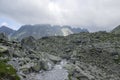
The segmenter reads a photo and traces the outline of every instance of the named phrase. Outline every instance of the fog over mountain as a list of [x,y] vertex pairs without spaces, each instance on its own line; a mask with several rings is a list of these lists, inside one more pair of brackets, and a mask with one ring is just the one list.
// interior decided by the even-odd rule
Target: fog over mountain
[[51,24],[64,25],[81,26],[90,30],[90,31],[107,30],[111,30],[115,27],[120,24],[120,10],[119,12],[120,4],[120,0],[34,0],[0,0],[0,20],[1,18],[0,24],[7,21],[1,19],[4,18],[5,18],[13,20],[19,24]]

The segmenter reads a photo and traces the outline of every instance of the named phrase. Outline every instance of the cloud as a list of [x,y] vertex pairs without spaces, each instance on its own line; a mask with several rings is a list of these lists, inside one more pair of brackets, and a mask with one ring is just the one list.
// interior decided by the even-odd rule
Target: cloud
[[0,24],[0,26],[8,26],[8,23],[4,22]]
[[20,23],[25,24],[35,24],[44,23],[53,24],[66,25],[83,26],[86,28],[90,29],[91,31],[104,30],[109,30],[116,26],[120,24],[120,10],[119,12],[120,4],[120,0],[0,0],[0,16],[7,16],[15,20]]

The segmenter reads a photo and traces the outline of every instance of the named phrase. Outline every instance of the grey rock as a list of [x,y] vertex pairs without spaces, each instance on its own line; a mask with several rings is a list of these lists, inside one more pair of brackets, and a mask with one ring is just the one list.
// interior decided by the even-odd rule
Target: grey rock
[[[36,44],[36,39],[34,37],[30,36],[28,37],[26,37],[21,40],[21,45],[26,48],[28,48],[26,49],[33,48],[31,49],[35,48]],[[33,45],[34,45],[34,46],[33,47]]]
[[33,71],[38,72],[40,71],[42,67],[41,66],[40,64],[37,64],[32,67]]
[[0,33],[0,40],[8,41],[8,37],[3,33]]
[[61,58],[60,57],[48,54],[49,55],[47,55],[49,59],[55,62],[60,62],[61,60]]
[[28,68],[25,68],[21,69],[22,73],[27,74],[31,73],[30,72],[30,69]]
[[45,70],[49,70],[49,66],[47,61],[40,61],[41,69]]
[[2,53],[8,51],[8,48],[4,46],[0,46],[0,53]]

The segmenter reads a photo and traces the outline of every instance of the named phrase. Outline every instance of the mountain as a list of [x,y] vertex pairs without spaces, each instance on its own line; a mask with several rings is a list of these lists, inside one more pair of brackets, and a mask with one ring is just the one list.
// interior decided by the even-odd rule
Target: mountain
[[115,34],[120,34],[120,25],[118,25],[118,26],[114,28],[111,32]]
[[62,35],[62,32],[60,31],[60,27],[53,26],[53,28],[51,25],[47,24],[38,24],[40,25],[36,24],[38,25],[24,25],[17,31],[11,36],[16,39],[20,39],[20,40],[25,37],[32,36],[38,39],[39,38],[47,36],[53,36]]
[[5,26],[1,26],[0,29],[0,33],[5,33],[6,35],[10,35],[16,31],[12,29]]
[[62,27],[58,25],[50,26],[52,25],[46,24],[38,24],[34,25],[24,25],[17,31],[12,35],[12,38],[21,40],[22,39],[25,37],[32,36],[36,38],[37,39],[42,37],[53,36],[66,36],[70,34],[82,32],[87,32],[89,31],[78,28],[74,29],[76,28],[72,28],[69,26],[62,26]]

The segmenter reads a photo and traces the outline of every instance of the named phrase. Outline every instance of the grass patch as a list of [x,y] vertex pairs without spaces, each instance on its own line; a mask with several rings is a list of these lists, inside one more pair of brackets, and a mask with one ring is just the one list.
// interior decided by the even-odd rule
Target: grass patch
[[4,61],[0,60],[0,80],[8,79],[9,80],[20,80],[19,76],[16,74],[16,71],[12,66],[5,63],[7,61]]

